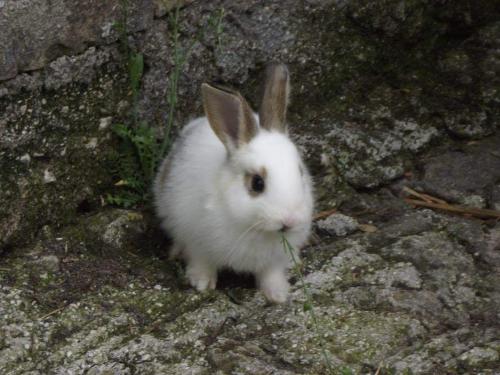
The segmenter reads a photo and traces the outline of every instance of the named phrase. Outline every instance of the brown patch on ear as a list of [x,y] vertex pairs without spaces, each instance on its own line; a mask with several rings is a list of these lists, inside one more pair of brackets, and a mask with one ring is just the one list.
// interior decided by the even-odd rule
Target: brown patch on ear
[[289,84],[289,73],[285,64],[271,64],[266,70],[266,78],[263,97],[259,112],[260,126],[265,129],[270,130],[277,130],[282,132],[286,132],[286,113],[288,102],[288,98],[290,89]]
[[243,112],[244,126],[240,128],[242,143],[248,143],[256,135],[258,130],[258,126],[253,112],[250,106],[247,102],[242,96],[238,94],[242,101]]
[[217,136],[225,146],[228,151],[247,143],[256,135],[258,128],[251,109],[247,102],[239,93],[224,89],[211,86],[207,84],[202,84],[202,93],[204,109],[211,127]]

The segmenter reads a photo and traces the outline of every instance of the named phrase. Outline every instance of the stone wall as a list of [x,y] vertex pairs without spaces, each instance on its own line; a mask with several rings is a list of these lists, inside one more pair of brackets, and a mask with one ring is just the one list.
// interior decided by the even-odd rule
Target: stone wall
[[[437,2],[431,5],[424,1],[401,2],[395,1],[222,1],[184,1],[180,14],[181,48],[193,47],[180,77],[178,127],[188,119],[200,114],[199,87],[202,81],[221,80],[241,90],[255,105],[263,66],[272,59],[289,63],[293,77],[293,92],[290,117],[291,126],[305,148],[312,168],[321,182],[337,184],[339,191],[380,186],[402,176],[419,152],[450,137],[483,137],[498,128],[499,22],[495,16],[498,6],[488,1]],[[79,212],[98,208],[111,185],[109,160],[116,148],[108,126],[127,118],[130,108],[125,59],[120,51],[115,23],[122,21],[126,8],[128,43],[144,53],[146,70],[142,82],[138,111],[141,119],[162,132],[168,114],[166,96],[173,59],[169,12],[175,2],[165,4],[149,0],[133,1],[87,1],[8,0],[0,2],[0,177],[0,236],[2,245],[26,243],[45,225],[62,225],[71,221]],[[221,35],[218,39],[209,24],[210,15],[224,9]],[[320,183],[318,189],[321,198],[330,201],[335,198],[323,196]],[[202,38],[195,37],[204,29]]]
[[[500,8],[495,1],[227,0],[154,2],[150,1],[0,0],[0,374],[251,374],[497,374],[500,355],[498,335],[498,307],[500,303],[500,227],[499,220],[451,214],[442,211],[417,208],[405,203],[403,187],[410,187],[456,204],[500,210],[500,136],[499,129]],[[174,133],[189,119],[202,113],[198,89],[203,81],[218,80],[241,90],[255,107],[264,65],[274,59],[290,64],[293,88],[289,119],[292,135],[303,150],[314,176],[318,211],[337,212],[314,222],[311,242],[302,250],[303,274],[312,300],[306,299],[298,273],[290,272],[291,294],[285,305],[268,305],[250,277],[222,271],[216,290],[200,293],[187,286],[182,263],[168,258],[168,241],[144,206],[126,211],[106,204],[105,197],[113,188],[119,142],[111,130],[113,124],[130,121],[132,102],[126,60],[114,23],[123,21],[123,4],[127,4],[127,45],[144,54],[145,66],[136,112],[161,138],[168,115],[167,94],[174,62],[170,9],[180,2],[180,49],[192,48],[179,78],[179,104]],[[214,32],[213,15],[221,14],[222,35]]]

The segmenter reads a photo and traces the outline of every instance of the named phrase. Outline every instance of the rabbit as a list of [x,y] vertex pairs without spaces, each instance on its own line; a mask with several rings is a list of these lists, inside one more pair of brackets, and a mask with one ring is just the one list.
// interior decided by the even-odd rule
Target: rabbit
[[268,66],[259,115],[254,113],[245,99],[237,92],[203,83],[201,89],[205,117],[197,118],[185,126],[166,159],[162,162],[154,183],[155,208],[162,227],[174,239],[173,254],[182,256],[186,262],[186,273],[191,285],[199,291],[216,288],[218,269],[228,268],[238,272],[254,273],[257,283],[267,300],[273,303],[286,302],[289,288],[286,271],[292,266],[290,255],[286,253],[282,239],[283,234],[293,248],[298,260],[298,251],[306,242],[310,233],[313,207],[313,195],[311,177],[296,147],[289,138],[285,122],[289,93],[289,71],[283,63]]

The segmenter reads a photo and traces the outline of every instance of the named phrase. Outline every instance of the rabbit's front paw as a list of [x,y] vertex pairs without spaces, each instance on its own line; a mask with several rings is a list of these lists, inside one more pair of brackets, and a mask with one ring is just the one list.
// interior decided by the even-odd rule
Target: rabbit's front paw
[[259,276],[259,280],[260,288],[268,301],[274,303],[282,303],[286,302],[288,294],[289,288],[289,284],[286,277],[285,271],[281,270],[273,270],[268,272],[264,273]]
[[191,264],[193,263],[187,265],[187,276],[192,287],[193,287],[199,291],[203,291],[207,289],[215,289],[217,281],[217,271],[211,267],[203,264]]

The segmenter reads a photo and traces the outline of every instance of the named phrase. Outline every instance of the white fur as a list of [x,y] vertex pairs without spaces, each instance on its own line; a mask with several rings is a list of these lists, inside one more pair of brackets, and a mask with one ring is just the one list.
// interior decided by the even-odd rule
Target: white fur
[[[229,157],[224,146],[212,130],[207,120],[204,116],[193,121],[184,128],[171,153],[161,166],[154,188],[156,209],[164,228],[174,239],[176,251],[181,252],[187,262],[187,275],[192,285],[197,289],[216,288],[217,270],[227,267],[239,272],[250,272],[256,275],[259,286],[269,300],[273,302],[285,302],[288,291],[286,272],[291,264],[289,255],[285,251],[281,240],[282,234],[279,230],[285,222],[291,222],[295,227],[285,233],[287,239],[297,251],[307,241],[310,231],[313,202],[310,178],[295,146],[285,134],[261,129],[249,143],[239,148]],[[259,171],[263,166],[267,172],[265,192],[254,197],[249,194],[244,182],[244,174],[249,171]]]

